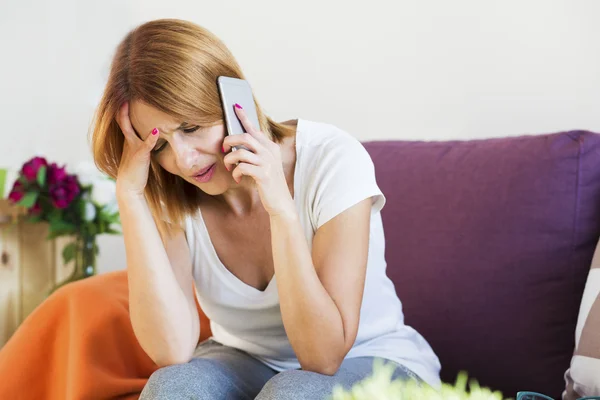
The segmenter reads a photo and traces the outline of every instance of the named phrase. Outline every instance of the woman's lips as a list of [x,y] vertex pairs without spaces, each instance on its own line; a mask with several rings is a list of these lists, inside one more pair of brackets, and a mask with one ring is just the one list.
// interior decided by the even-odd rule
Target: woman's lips
[[198,182],[203,183],[210,181],[210,180],[214,174],[214,172],[216,168],[216,163],[212,165],[205,171],[206,172],[194,176],[193,179]]

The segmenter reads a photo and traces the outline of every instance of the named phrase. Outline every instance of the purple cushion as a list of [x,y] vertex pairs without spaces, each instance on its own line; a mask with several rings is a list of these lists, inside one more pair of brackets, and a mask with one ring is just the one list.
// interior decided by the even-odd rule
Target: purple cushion
[[574,334],[580,301],[594,250],[600,234],[600,135],[581,131],[545,135],[469,141],[437,142],[415,142],[387,141],[364,143],[375,164],[378,182],[388,201],[382,212],[386,236],[388,272],[403,303],[407,323],[422,333],[440,357],[443,381],[454,382],[458,371],[465,370],[482,384],[502,391],[505,396],[515,396],[518,390],[532,390],[558,397],[564,388],[563,373],[568,368],[574,345]]

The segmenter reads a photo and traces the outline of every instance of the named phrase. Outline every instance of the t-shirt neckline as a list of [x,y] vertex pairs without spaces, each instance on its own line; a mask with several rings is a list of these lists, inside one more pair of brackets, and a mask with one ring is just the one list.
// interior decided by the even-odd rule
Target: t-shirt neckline
[[[219,257],[213,244],[200,209],[198,209],[198,216],[205,241],[206,246],[210,252],[210,256],[214,261],[211,266],[216,265],[218,271],[222,279],[240,294],[253,298],[262,297],[266,297],[273,294],[277,295],[276,284],[276,278],[275,273],[264,290],[260,290],[244,282],[230,271],[222,262]],[[297,121],[295,143],[296,160],[295,161],[293,189],[294,191],[294,200],[297,208],[299,174],[300,169],[300,153],[302,141],[301,142],[302,135],[299,135],[304,125],[303,120],[298,118]]]

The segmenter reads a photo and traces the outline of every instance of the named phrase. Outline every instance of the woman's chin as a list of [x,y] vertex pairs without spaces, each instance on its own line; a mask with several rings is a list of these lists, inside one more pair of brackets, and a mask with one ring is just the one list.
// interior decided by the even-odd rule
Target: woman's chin
[[208,195],[212,196],[216,196],[220,195],[224,193],[231,187],[228,182],[224,179],[220,179],[215,176],[211,181],[203,183],[195,182],[190,182],[200,189]]

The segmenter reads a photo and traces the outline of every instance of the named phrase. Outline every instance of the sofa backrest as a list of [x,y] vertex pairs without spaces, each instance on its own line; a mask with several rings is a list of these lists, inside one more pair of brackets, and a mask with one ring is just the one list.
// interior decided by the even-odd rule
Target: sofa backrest
[[364,143],[375,164],[378,183],[387,198],[387,203],[382,212],[386,237],[388,272],[403,303],[406,322],[425,336],[441,359],[443,381],[454,382],[459,371],[466,371],[481,384],[503,392],[506,397],[514,397],[518,390],[532,390],[558,397],[564,388],[563,374],[569,365],[574,346],[574,335],[579,306],[593,253],[600,235],[600,135],[582,131],[553,134],[482,140],[442,142],[419,142],[385,141]]

